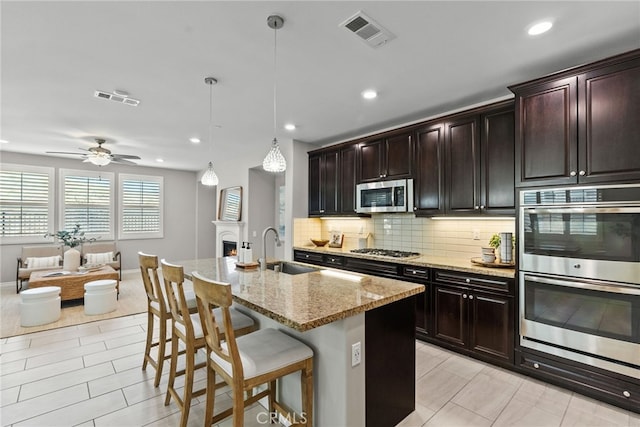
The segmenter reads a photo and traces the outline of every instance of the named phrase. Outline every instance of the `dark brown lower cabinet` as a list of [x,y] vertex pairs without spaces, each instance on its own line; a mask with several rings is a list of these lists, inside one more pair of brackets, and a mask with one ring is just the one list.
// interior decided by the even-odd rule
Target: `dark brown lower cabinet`
[[493,292],[485,288],[471,286],[476,282],[483,281],[499,284],[499,280],[477,276],[469,277],[462,275],[436,272],[436,277],[444,277],[465,283],[462,287],[449,283],[444,284],[434,281],[432,285],[433,291],[433,333],[431,341],[473,356],[505,366],[512,365],[514,356],[514,308],[513,297],[508,293],[509,285],[506,281],[504,291]]
[[555,384],[594,398],[635,412],[640,413],[640,379],[636,379],[610,372],[588,365],[528,349],[519,349],[515,351],[516,357],[515,364],[518,369],[527,374],[550,383]]

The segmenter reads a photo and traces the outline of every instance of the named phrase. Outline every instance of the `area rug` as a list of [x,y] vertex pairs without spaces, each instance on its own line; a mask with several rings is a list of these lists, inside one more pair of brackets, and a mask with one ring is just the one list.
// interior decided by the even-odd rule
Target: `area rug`
[[84,307],[81,303],[73,304],[64,303],[59,321],[48,324],[32,327],[21,327],[20,322],[20,296],[15,291],[15,282],[2,284],[0,295],[1,299],[0,330],[0,338],[4,338],[74,325],[146,312],[147,308],[147,299],[146,294],[139,270],[123,271],[117,307],[115,311],[105,314],[88,316],[84,314]]

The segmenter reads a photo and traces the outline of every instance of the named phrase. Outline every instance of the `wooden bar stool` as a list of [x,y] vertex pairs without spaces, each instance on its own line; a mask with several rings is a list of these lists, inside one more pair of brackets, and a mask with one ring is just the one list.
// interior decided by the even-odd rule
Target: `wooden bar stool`
[[[161,265],[163,278],[172,318],[172,344],[170,372],[165,401],[165,406],[169,404],[172,396],[182,411],[180,426],[186,427],[192,398],[206,393],[206,388],[194,391],[193,386],[195,369],[206,367],[206,361],[196,364],[195,357],[198,350],[206,347],[203,330],[198,312],[190,312],[185,296],[184,284],[184,271],[182,266],[170,264],[163,259]],[[243,335],[256,330],[256,325],[253,319],[235,310],[230,310],[230,328],[236,335]],[[176,376],[185,375],[183,396],[180,396],[174,387]],[[185,354],[185,368],[177,372],[178,355]],[[185,349],[183,353],[178,352],[179,340],[184,343]]]
[[[264,397],[268,396],[270,414],[279,413],[293,423],[312,426],[313,420],[313,351],[305,344],[275,329],[263,329],[237,338],[231,327],[232,318],[230,307],[232,303],[231,285],[209,280],[193,272],[193,282],[199,311],[204,328],[207,351],[207,387],[205,417],[205,426],[209,426],[233,414],[233,427],[240,427],[244,425],[244,408]],[[301,414],[295,415],[293,411],[282,403],[276,400],[276,380],[287,375],[299,371],[301,375],[301,387],[302,409]],[[233,407],[213,417],[217,374],[231,389],[233,397]],[[268,384],[267,389],[253,396],[252,390],[261,384]],[[216,306],[220,307],[222,313],[210,310]],[[222,331],[227,331],[226,338],[222,336]],[[248,392],[245,400],[244,392]]]
[[[146,343],[142,369],[146,371],[147,363],[151,364],[156,370],[154,382],[154,386],[158,388],[162,373],[164,361],[170,359],[171,355],[166,353],[166,343],[172,339],[167,337],[167,321],[171,320],[171,314],[169,304],[163,287],[159,279],[157,271],[159,265],[157,256],[138,252],[141,274],[147,295],[148,309],[148,319]],[[189,308],[193,313],[197,312],[195,297],[194,291],[188,290],[184,294]],[[154,323],[157,317],[159,324],[159,334],[157,342],[153,340]],[[158,346],[158,355],[155,360],[151,354],[151,349]]]

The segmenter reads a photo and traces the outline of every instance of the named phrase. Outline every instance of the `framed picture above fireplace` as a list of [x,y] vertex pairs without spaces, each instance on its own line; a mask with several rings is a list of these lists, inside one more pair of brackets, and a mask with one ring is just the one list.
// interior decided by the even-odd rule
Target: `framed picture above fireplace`
[[223,221],[240,221],[241,217],[242,193],[242,187],[239,186],[222,189],[220,192],[218,215],[218,220]]

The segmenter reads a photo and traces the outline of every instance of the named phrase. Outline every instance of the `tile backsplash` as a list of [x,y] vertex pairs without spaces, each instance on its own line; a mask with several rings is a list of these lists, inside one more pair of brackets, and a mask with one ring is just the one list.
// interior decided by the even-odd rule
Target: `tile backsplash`
[[294,220],[294,246],[311,246],[310,238],[321,238],[328,239],[332,230],[340,230],[344,235],[343,249],[349,250],[358,247],[358,238],[370,234],[368,241],[370,247],[418,252],[422,254],[466,259],[481,256],[481,247],[487,246],[492,234],[503,232],[515,232],[515,218],[495,219],[442,219],[418,218],[411,214],[379,214],[366,219],[335,219],[299,218]]

